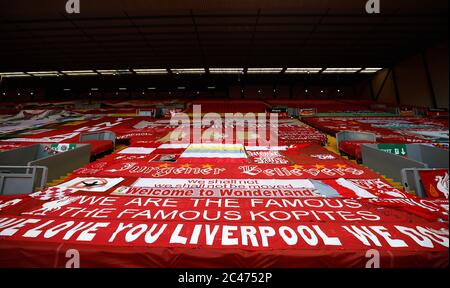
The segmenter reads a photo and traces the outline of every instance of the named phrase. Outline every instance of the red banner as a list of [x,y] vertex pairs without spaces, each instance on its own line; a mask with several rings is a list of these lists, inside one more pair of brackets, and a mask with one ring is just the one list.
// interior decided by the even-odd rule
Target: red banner
[[65,142],[69,143],[73,142],[74,143],[78,141],[80,134],[101,131],[111,131],[116,133],[117,137],[121,130],[126,129],[130,129],[135,124],[143,120],[143,118],[106,117],[100,118],[102,119],[85,121],[77,125],[73,125],[61,126],[59,129],[42,133],[32,135],[28,135],[25,137],[9,139],[5,141],[16,142],[55,143]]
[[438,169],[436,170],[419,170],[419,173],[422,184],[426,194],[428,197],[437,198],[444,198],[448,199],[449,189],[449,169]]
[[321,179],[350,178],[348,179],[369,178],[379,178],[377,174],[360,166],[345,164],[341,164],[341,162],[311,165],[278,165],[275,167],[269,164],[248,164],[250,165],[226,163],[228,164],[210,164],[206,162],[203,164],[185,164],[148,162],[134,161],[117,163],[102,162],[93,163],[75,171],[74,175],[89,175],[95,173],[96,176],[105,177],[120,176],[124,177],[128,176],[137,177],[151,177],[160,178],[164,177],[171,178],[199,178],[216,178],[220,179],[229,178],[272,179],[274,178],[283,179],[296,179],[300,178]]
[[285,223],[312,222],[357,223],[364,222],[371,223],[400,223],[405,222],[428,223],[428,221],[411,215],[407,213],[388,208],[380,210],[378,205],[353,199],[334,199],[312,198],[308,199],[292,198],[279,198],[275,199],[261,198],[240,199],[222,198],[217,199],[199,198],[161,198],[139,197],[85,196],[74,196],[43,203],[21,214],[25,216],[78,219],[118,220],[169,222],[223,222],[244,224],[245,223],[272,223],[281,222]]
[[304,249],[315,250],[330,249],[335,250],[341,247],[347,249],[367,249],[376,247],[396,251],[439,251],[448,252],[448,225],[435,223],[423,224],[402,223],[397,225],[390,224],[374,225],[370,223],[348,224],[332,224],[328,223],[306,224],[290,223],[286,224],[268,223],[263,225],[259,224],[234,224],[219,222],[211,223],[191,222],[170,223],[103,221],[86,221],[58,219],[44,219],[24,217],[1,217],[0,222],[0,240],[31,241],[100,245],[105,246],[135,246],[158,247],[215,248],[227,249],[234,248],[258,250],[273,249]]
[[322,182],[337,190],[342,197],[355,198],[372,198],[376,197],[383,198],[410,198],[412,195],[400,190],[393,187],[389,184],[378,178],[374,179],[348,179],[341,178],[337,179],[333,179],[323,180]]
[[393,208],[398,210],[407,212],[418,216],[429,221],[433,221],[446,222],[448,223],[449,219],[449,204],[448,200],[444,199],[421,198],[417,197],[411,197],[407,199],[395,198],[383,198],[361,199],[362,203],[369,203],[380,206]]
[[15,207],[26,202],[30,200],[30,198],[25,195],[19,196],[21,195],[13,195],[11,196],[0,196],[0,213],[1,213],[8,210],[13,207]]

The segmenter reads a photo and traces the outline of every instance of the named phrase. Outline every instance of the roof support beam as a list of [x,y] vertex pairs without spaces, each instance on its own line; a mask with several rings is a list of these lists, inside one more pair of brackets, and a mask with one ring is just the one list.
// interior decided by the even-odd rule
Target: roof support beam
[[203,67],[209,67],[209,65],[207,63],[206,58],[203,47],[200,37],[199,31],[198,30],[198,26],[196,22],[193,10],[191,8],[190,13],[191,19],[193,24],[199,49],[200,54]]
[[378,91],[375,98],[376,102],[378,100],[385,85],[391,73],[392,69],[389,69],[387,73],[386,74],[385,78],[384,78],[382,83],[379,89],[378,90]]
[[395,67],[392,67],[391,69],[392,73],[392,77],[394,88],[396,100],[396,102],[399,106],[401,103],[400,96],[398,86],[397,79],[395,71]]
[[258,9],[254,25],[252,35],[251,33],[250,45],[247,56],[245,68],[249,68],[248,67],[250,64],[252,57],[253,53],[254,43],[256,32],[259,21],[261,10],[262,9]]
[[425,51],[421,53],[422,55],[423,63],[427,80],[428,87],[432,102],[433,108],[438,108],[438,106],[435,93],[431,76],[429,69],[428,61],[426,53],[426,51]]
[[376,99],[374,91],[372,82],[372,78],[369,78],[368,81],[369,88],[371,97],[371,99],[375,101]]

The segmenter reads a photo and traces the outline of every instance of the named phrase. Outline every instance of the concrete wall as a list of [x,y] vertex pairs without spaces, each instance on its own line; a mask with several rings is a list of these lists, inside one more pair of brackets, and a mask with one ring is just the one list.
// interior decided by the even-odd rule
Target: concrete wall
[[448,41],[447,43],[433,48],[428,50],[426,55],[428,60],[429,66],[430,75],[432,80],[434,92],[436,96],[436,100],[438,107],[449,107],[449,52]]
[[[376,74],[372,79],[372,84],[375,96],[378,96],[377,102],[426,107],[433,107],[435,101],[438,108],[449,108],[449,75],[448,42],[447,42],[428,49],[422,54],[417,54],[402,61],[391,70],[389,69],[384,69]],[[430,86],[426,72],[426,62],[428,66],[432,89]],[[396,94],[394,82],[394,72],[396,78],[398,93],[398,101]],[[434,91],[435,100],[433,100],[431,89]]]

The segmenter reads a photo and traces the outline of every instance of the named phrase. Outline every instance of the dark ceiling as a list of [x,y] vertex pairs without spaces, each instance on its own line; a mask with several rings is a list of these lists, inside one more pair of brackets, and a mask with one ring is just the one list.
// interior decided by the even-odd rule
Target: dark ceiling
[[81,14],[66,14],[65,9],[66,0],[0,0],[0,71],[33,71],[81,69],[234,67],[387,67],[407,56],[443,41],[448,38],[448,0],[406,1],[381,0],[381,14],[367,14],[364,9],[366,0],[334,1],[313,0],[251,1],[211,1],[91,0],[81,0]]

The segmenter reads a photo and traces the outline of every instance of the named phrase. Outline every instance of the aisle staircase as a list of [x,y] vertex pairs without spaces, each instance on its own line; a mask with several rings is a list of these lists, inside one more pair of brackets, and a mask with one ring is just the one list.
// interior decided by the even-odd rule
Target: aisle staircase
[[[382,178],[392,186],[398,189],[404,189],[403,185],[399,182],[394,181],[393,179],[388,177],[385,175],[381,174],[378,172],[373,170],[368,167],[358,163],[354,159],[350,159],[348,156],[342,155],[341,156],[341,157],[350,161],[358,165],[362,165],[367,169],[372,171],[382,176]],[[328,144],[324,147],[328,150],[339,155],[341,154],[338,149],[337,146],[336,142],[336,138],[330,135],[327,135],[328,140]]]
[[[338,150],[336,143],[336,138],[330,135],[327,135],[328,141],[327,145],[324,147],[329,151],[334,153],[340,155],[340,152]],[[365,166],[365,168],[370,170],[376,173],[381,175],[384,180],[386,180],[389,184],[398,189],[403,189],[403,187],[401,183],[397,182],[392,179],[373,170]],[[47,183],[47,187],[50,187],[58,185],[64,182],[70,174],[71,173],[69,173],[57,179],[50,181]],[[123,149],[127,147],[126,145],[120,144],[121,145],[116,145],[114,152]],[[354,160],[344,155],[341,155],[341,157],[350,161],[358,165],[363,165],[358,163]],[[96,160],[101,160],[102,158],[98,159]],[[109,156],[107,155],[106,155],[102,157]]]
[[66,178],[71,174],[69,173],[65,175],[60,177],[61,178],[55,179],[46,183],[46,187],[49,187],[56,186],[64,182],[65,182]]
[[[67,177],[72,173],[69,173],[57,179],[55,179],[46,183],[46,187],[51,187],[56,186],[66,181]],[[120,145],[116,145],[114,152],[118,150],[124,149],[128,146],[121,144]],[[108,155],[104,155],[103,157],[96,160],[96,161],[101,159],[104,157],[108,156],[109,154]],[[36,191],[38,191],[41,189],[37,188],[36,187]]]

